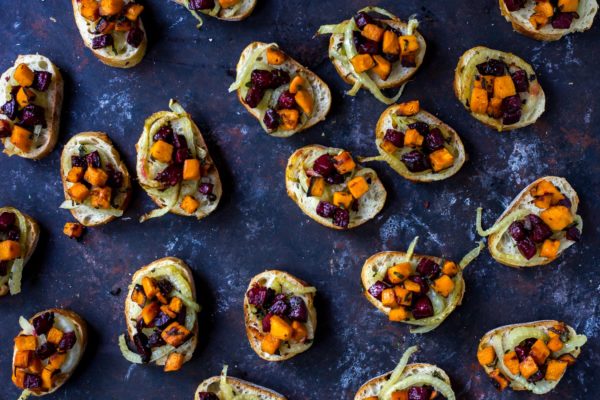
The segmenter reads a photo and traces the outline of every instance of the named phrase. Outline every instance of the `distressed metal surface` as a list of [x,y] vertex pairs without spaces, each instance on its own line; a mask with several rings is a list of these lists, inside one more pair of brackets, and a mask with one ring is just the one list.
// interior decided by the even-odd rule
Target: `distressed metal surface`
[[[26,269],[22,294],[0,300],[0,377],[2,398],[17,398],[18,392],[10,382],[10,356],[18,318],[52,306],[69,307],[82,315],[92,327],[88,352],[74,377],[52,399],[191,399],[197,384],[229,363],[231,374],[272,388],[294,399],[351,399],[363,381],[393,368],[404,348],[417,343],[421,349],[415,360],[437,364],[448,372],[459,399],[534,399],[529,393],[497,393],[477,365],[475,354],[478,339],[488,330],[504,324],[550,318],[563,319],[590,338],[576,366],[569,369],[560,386],[545,399],[598,399],[599,333],[598,223],[600,141],[594,128],[600,125],[598,63],[600,23],[589,32],[546,44],[517,35],[501,17],[495,1],[373,1],[404,18],[417,12],[428,44],[426,61],[406,90],[404,99],[419,98],[423,107],[453,126],[464,140],[470,159],[456,176],[442,183],[417,185],[404,180],[384,164],[374,165],[389,191],[388,202],[379,217],[352,232],[333,232],[306,218],[284,192],[284,167],[288,156],[299,146],[314,143],[343,147],[362,155],[375,154],[373,127],[385,106],[364,92],[353,99],[342,94],[347,89],[326,57],[327,38],[311,38],[320,24],[340,22],[368,1],[261,1],[251,19],[241,23],[224,23],[206,17],[204,29],[196,31],[194,18],[183,8],[165,0],[148,1],[144,20],[150,34],[149,50],[141,65],[129,71],[104,67],[81,43],[68,1],[14,1],[0,13],[0,69],[10,67],[18,54],[39,52],[49,57],[62,69],[66,84],[61,134],[58,148],[40,163],[0,156],[1,179],[0,204],[12,204],[35,217],[43,228],[38,250]],[[361,296],[359,273],[365,258],[379,250],[404,250],[415,235],[421,236],[418,252],[458,259],[475,245],[475,207],[486,207],[485,220],[489,225],[524,185],[544,174],[564,175],[579,192],[585,227],[583,240],[550,266],[520,272],[497,264],[485,253],[466,270],[467,291],[463,303],[438,330],[422,336],[410,335],[407,326],[392,324]],[[135,163],[134,146],[147,115],[166,108],[170,97],[177,97],[201,127],[224,181],[225,194],[216,213],[200,222],[171,215],[139,225],[137,218],[154,205],[137,185],[126,218],[89,231],[81,243],[67,239],[60,231],[71,214],[57,208],[63,199],[59,173],[59,155],[63,145],[75,133],[94,129],[108,132],[132,170]],[[153,260],[168,255],[183,258],[194,270],[202,310],[199,346],[192,361],[176,374],[164,374],[159,368],[130,365],[119,353],[116,337],[124,330],[123,299],[133,271]],[[252,40],[275,41],[328,82],[335,98],[328,121],[285,141],[267,136],[227,89],[232,80],[232,70],[242,49]],[[518,54],[533,63],[547,95],[547,111],[535,125],[515,132],[498,134],[472,119],[453,96],[453,70],[459,56],[470,47],[481,44]],[[313,349],[285,363],[270,364],[258,358],[247,343],[243,327],[242,300],[247,283],[253,275],[271,266],[287,270],[318,287],[319,326]],[[120,295],[109,294],[120,287]]]

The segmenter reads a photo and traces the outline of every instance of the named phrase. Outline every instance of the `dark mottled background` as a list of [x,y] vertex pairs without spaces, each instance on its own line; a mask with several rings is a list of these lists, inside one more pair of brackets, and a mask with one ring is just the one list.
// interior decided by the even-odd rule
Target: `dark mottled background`
[[[38,162],[0,156],[1,181],[0,204],[16,206],[36,218],[43,228],[39,246],[25,273],[22,294],[0,301],[0,398],[17,398],[18,392],[10,382],[10,357],[19,315],[29,316],[46,307],[69,307],[88,320],[92,332],[87,353],[74,377],[52,399],[192,399],[197,384],[229,363],[231,374],[272,388],[293,399],[351,399],[363,381],[393,368],[405,348],[416,343],[422,349],[415,359],[436,364],[448,371],[459,399],[534,399],[534,394],[497,393],[478,366],[475,355],[478,340],[487,330],[505,324],[550,318],[563,319],[590,338],[576,366],[569,369],[559,387],[547,399],[598,399],[599,334],[598,217],[600,142],[594,128],[600,124],[598,64],[600,22],[588,33],[573,35],[554,43],[542,43],[517,35],[501,17],[495,1],[373,1],[404,18],[416,12],[428,44],[426,60],[402,99],[418,98],[424,107],[454,127],[462,137],[471,158],[454,178],[435,184],[411,184],[382,163],[375,166],[389,192],[387,204],[377,218],[352,232],[334,232],[305,217],[284,192],[284,167],[288,156],[299,146],[314,143],[342,147],[363,155],[375,154],[373,127],[385,106],[365,92],[354,98],[343,95],[347,88],[327,59],[327,38],[312,38],[319,25],[343,20],[369,1],[260,1],[252,17],[242,23],[225,23],[207,17],[202,31],[195,30],[195,20],[184,8],[165,0],[146,1],[144,20],[150,34],[149,50],[142,63],[130,71],[105,67],[82,45],[68,0],[14,1],[0,13],[0,69],[11,67],[17,55],[38,52],[50,57],[62,70],[65,81],[65,99],[59,145],[49,157]],[[475,245],[475,209],[486,207],[485,222],[490,225],[518,191],[535,178],[548,174],[564,175],[580,193],[585,238],[548,267],[520,271],[497,264],[485,253],[467,269],[465,302],[435,331],[420,337],[409,334],[407,325],[392,324],[361,296],[359,273],[365,258],[381,250],[404,250],[415,235],[422,237],[417,251],[459,259]],[[134,146],[147,115],[166,108],[170,97],[177,97],[199,124],[223,178],[225,194],[217,211],[201,222],[171,215],[139,225],[136,218],[154,206],[137,184],[126,217],[88,232],[81,243],[67,239],[60,231],[71,214],[58,208],[63,199],[59,170],[59,155],[64,143],[77,132],[92,130],[108,132],[132,171],[135,164]],[[123,301],[133,271],[166,255],[183,258],[194,270],[202,310],[200,344],[192,361],[176,374],[165,374],[158,368],[130,365],[120,354],[116,338],[124,330]],[[241,49],[253,40],[274,41],[321,76],[331,87],[334,103],[327,121],[289,139],[270,138],[227,90]],[[547,111],[534,126],[500,135],[472,119],[454,97],[452,89],[453,69],[461,53],[478,44],[516,53],[533,63],[547,95]],[[318,287],[319,327],[313,349],[291,360],[278,364],[262,361],[248,346],[243,327],[242,301],[247,282],[255,273],[275,267],[287,270]],[[120,287],[120,295],[109,294]]]

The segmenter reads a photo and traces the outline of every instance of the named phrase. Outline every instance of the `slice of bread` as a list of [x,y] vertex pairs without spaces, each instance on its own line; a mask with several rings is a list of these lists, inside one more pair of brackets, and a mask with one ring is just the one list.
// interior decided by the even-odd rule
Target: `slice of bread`
[[421,109],[417,114],[407,117],[419,121],[427,123],[431,127],[438,127],[447,141],[447,145],[454,158],[454,162],[451,167],[435,173],[432,169],[421,172],[413,172],[409,171],[399,157],[386,153],[381,146],[387,129],[395,129],[394,124],[393,117],[401,106],[397,104],[389,107],[381,114],[376,126],[376,142],[377,148],[381,155],[396,172],[406,179],[416,182],[430,182],[442,180],[450,177],[457,173],[466,161],[467,155],[461,139],[455,130],[431,114]]
[[[289,294],[291,293],[300,297],[304,300],[308,311],[308,319],[305,325],[308,332],[308,337],[306,342],[301,344],[296,344],[292,347],[285,347],[285,343],[279,350],[279,354],[270,354],[261,350],[261,341],[265,334],[262,329],[262,320],[255,314],[251,312],[248,297],[244,294],[244,316],[246,333],[250,344],[253,350],[263,359],[269,361],[283,361],[291,358],[307,350],[311,347],[314,340],[317,324],[317,316],[316,309],[314,305],[314,293],[304,293],[292,292],[286,287],[284,293]],[[253,277],[249,283],[248,290],[258,283],[267,287],[272,287],[274,283],[284,281],[291,289],[300,290],[309,286],[307,283],[299,279],[288,273],[278,270],[267,270]]]
[[[343,150],[335,148],[329,148],[319,145],[309,145],[296,150],[290,157],[286,169],[286,187],[288,195],[302,210],[308,216],[319,223],[330,228],[337,229],[345,229],[333,224],[332,220],[319,216],[316,212],[316,208],[319,202],[319,198],[308,196],[300,180],[300,173],[305,167],[305,163],[310,160],[314,160],[321,155],[326,154],[337,155]],[[385,203],[387,193],[382,183],[378,177],[375,171],[369,168],[364,168],[357,165],[357,171],[367,179],[371,180],[368,192],[358,199],[358,211],[352,211],[350,214],[350,221],[347,229],[356,227],[375,217],[381,210]]]
[[[144,35],[143,40],[137,48],[130,45],[126,42],[127,32],[114,32],[113,37],[116,45],[94,50],[92,46],[92,41],[95,35],[91,33],[95,25],[95,21],[90,21],[83,17],[80,12],[81,4],[80,0],[72,0],[73,13],[76,24],[84,43],[101,62],[109,66],[121,68],[130,68],[136,66],[143,58],[146,52],[147,44],[147,35],[141,17],[138,17],[139,23],[139,27]],[[116,55],[113,47],[123,52]],[[124,0],[125,6],[133,0]]]
[[[234,390],[234,396],[241,396],[244,398],[250,398],[260,400],[287,400],[284,396],[269,389],[248,382],[237,378],[227,376],[226,379],[227,384]],[[201,400],[198,392],[206,392],[216,394],[218,394],[221,389],[221,376],[215,376],[202,381],[195,391],[195,400]]]
[[[124,311],[127,330],[130,342],[133,343],[133,338],[137,331],[136,322],[142,310],[138,304],[131,300],[136,284],[141,284],[142,279],[146,276],[156,277],[159,276],[163,279],[168,279],[171,272],[168,268],[174,268],[176,272],[182,275],[189,284],[190,289],[192,296],[191,300],[196,301],[196,289],[192,272],[188,265],[180,259],[173,257],[165,257],[152,262],[136,271],[132,278],[132,282],[129,287],[124,307]],[[185,310],[187,314],[192,313],[193,326],[190,330],[193,336],[177,348],[177,353],[184,354],[184,363],[190,360],[197,345],[198,337],[198,323],[196,315],[194,311],[189,309]],[[170,352],[152,362],[159,366],[164,366]],[[153,351],[160,348],[156,346]]]
[[[71,167],[71,156],[75,155],[78,156],[81,148],[85,148],[86,154],[90,153],[94,151],[98,151],[103,161],[103,168],[107,165],[112,165],[116,171],[121,172],[123,179],[123,183],[118,192],[113,193],[112,202],[112,206],[119,210],[125,211],[129,203],[131,195],[131,179],[127,168],[120,155],[114,146],[108,135],[102,132],[84,132],[76,135],[69,140],[63,149],[61,156],[61,177],[65,199],[69,201],[68,189],[73,184],[67,181],[67,176]],[[79,221],[82,225],[91,227],[105,224],[115,219],[115,216],[105,213],[100,210],[85,206],[87,207],[78,207],[71,209],[72,216]]]
[[[226,21],[240,21],[245,19],[249,17],[253,11],[257,3],[257,0],[241,0],[239,7],[236,6],[228,8],[221,8],[215,18]],[[173,0],[174,2],[187,8],[188,6],[189,0]],[[199,11],[197,12],[205,15],[209,15],[200,11]]]
[[[545,94],[533,69],[527,62],[513,54],[491,49],[481,46],[477,46],[465,52],[460,58],[455,71],[454,86],[455,95],[462,104],[471,114],[476,119],[480,121],[484,124],[499,131],[505,131],[524,127],[535,123],[545,110]],[[488,61],[490,59],[497,59],[502,61],[509,65],[513,65],[525,71],[529,79],[529,89],[527,93],[520,93],[521,99],[525,101],[521,109],[522,115],[518,122],[510,125],[504,125],[501,118],[497,119],[484,114],[471,112],[469,104],[474,79],[478,72],[476,66],[481,63]]]
[[[507,337],[513,329],[522,327],[537,328],[546,333],[548,333],[549,329],[558,324],[560,324],[560,322],[556,320],[541,320],[539,321],[507,325],[496,328],[486,333],[479,342],[478,351],[482,350],[483,348],[491,346],[491,342],[494,336],[500,334],[503,339]],[[510,386],[513,390],[518,391],[528,390],[527,388],[515,381],[512,381]],[[488,376],[494,369],[494,367],[490,365],[482,366]],[[573,352],[569,353],[574,357],[577,358],[581,352],[581,348],[576,348]],[[565,325],[571,336],[576,335],[576,331],[571,326]],[[558,381],[554,382],[553,388],[560,380]],[[503,349],[506,351],[510,351],[514,349]]]
[[[313,72],[308,69],[286,54],[285,61],[280,65],[274,67],[288,72],[291,78],[299,74],[308,80],[313,97],[314,108],[312,113],[304,123],[300,123],[296,129],[290,130],[278,130],[271,132],[265,129],[270,136],[284,138],[307,129],[313,126],[319,122],[325,120],[331,106],[332,98],[328,85]],[[283,51],[275,44],[270,44],[259,42],[252,42],[242,52],[236,67],[236,72],[238,76],[247,68],[253,68],[253,66],[247,66],[248,61],[256,52],[263,53],[262,60],[266,60],[266,49],[273,48]],[[262,122],[265,113],[257,108],[251,108],[244,100],[247,91],[246,82],[243,82],[241,86],[237,89],[238,99],[253,117]]]
[[[540,181],[544,180],[548,181],[561,191],[571,202],[571,211],[573,215],[577,216],[577,212],[579,201],[578,195],[565,178],[553,176],[546,176],[536,180],[522,190],[515,198],[497,220],[494,225],[501,223],[506,217],[515,212],[522,210],[538,215],[542,210],[536,207],[533,203],[533,198],[531,191]],[[549,258],[541,257],[537,255],[529,260],[522,256],[517,247],[515,242],[505,229],[491,234],[488,239],[488,248],[493,258],[503,264],[512,267],[532,267],[547,264],[555,260]],[[566,239],[565,231],[559,234],[560,245],[558,255],[575,243]],[[579,220],[578,228],[582,230],[582,222]],[[507,255],[512,256],[507,258]]]
[[[53,393],[63,386],[68,379],[72,376],[84,353],[87,345],[88,338],[87,323],[76,313],[69,310],[53,308],[36,313],[29,321],[30,325],[34,318],[45,313],[50,312],[54,313],[54,325],[64,332],[69,331],[75,332],[77,339],[73,348],[66,352],[67,357],[62,365],[59,373],[53,377],[54,387],[48,391],[38,392],[28,391],[31,396],[41,397]],[[16,347],[14,347],[12,359],[13,369],[14,370],[15,357],[17,353]],[[18,335],[26,334],[22,329]]]
[[[384,80],[372,71],[367,72],[370,77],[380,89],[394,88],[399,87],[408,81],[416,72],[422,64],[426,51],[426,42],[423,36],[416,29],[413,33],[416,37],[419,44],[419,49],[416,55],[414,67],[403,67],[400,62],[394,63],[392,70],[388,78]],[[354,84],[356,81],[355,73],[349,62],[345,63],[333,56],[343,44],[344,39],[344,35],[340,33],[335,33],[331,35],[329,46],[329,55],[336,70],[342,79],[349,84]],[[398,19],[385,19],[380,22],[405,35],[407,34],[408,24]]]
[[526,0],[525,7],[517,11],[511,12],[506,5],[505,0],[499,0],[499,6],[502,14],[508,22],[511,22],[513,29],[517,32],[537,40],[546,41],[555,41],[560,39],[565,35],[576,32],[583,32],[591,28],[596,14],[598,10],[598,4],[596,0],[579,0],[578,13],[579,17],[574,19],[569,29],[557,29],[553,28],[551,22],[537,30],[532,24],[529,19],[534,13],[534,9],[536,4],[535,0]]
[[[25,158],[37,160],[45,157],[53,150],[58,140],[60,119],[62,105],[64,92],[64,84],[62,76],[59,70],[47,57],[37,54],[33,55],[19,55],[15,62],[14,66],[4,72],[0,78],[0,99],[10,99],[11,95],[9,86],[17,86],[18,84],[13,77],[14,72],[17,66],[21,64],[26,64],[31,70],[51,72],[52,76],[49,88],[44,92],[40,92],[36,91],[36,98],[32,103],[44,107],[45,115],[46,127],[40,129],[38,134],[34,134],[34,139],[32,149],[28,152],[23,151],[11,143],[10,138],[1,139],[4,144],[5,148],[4,152],[10,156],[15,155]],[[4,114],[0,113],[0,119],[8,119]]]
[[[202,134],[188,113],[177,113],[173,111],[164,111],[155,113],[147,119],[144,129],[136,145],[137,160],[136,163],[136,170],[139,182],[142,187],[156,204],[161,208],[165,207],[169,204],[169,199],[161,188],[162,186],[159,182],[151,178],[148,174],[145,165],[150,156],[147,152],[147,147],[149,131],[152,127],[175,121],[189,121],[197,152],[203,154],[205,163],[211,166],[205,175],[201,176],[200,181],[207,181],[215,186],[213,188],[213,193],[217,198],[213,201],[209,201],[205,196],[201,195],[196,191],[193,193],[182,193],[179,190],[178,198],[174,207],[168,211],[172,213],[183,216],[195,216],[199,219],[205,218],[216,209],[221,198],[223,190],[218,170],[211,157]],[[201,204],[195,212],[191,214],[180,207],[185,194],[188,194]],[[173,130],[178,134],[182,134],[181,129],[187,129],[187,124],[183,123]],[[184,183],[179,183],[181,188]],[[141,220],[145,220],[144,216]]]

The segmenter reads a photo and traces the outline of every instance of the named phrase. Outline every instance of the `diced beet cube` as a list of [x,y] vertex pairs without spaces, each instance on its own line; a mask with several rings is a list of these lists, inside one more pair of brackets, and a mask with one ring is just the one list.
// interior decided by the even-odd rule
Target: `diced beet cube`
[[524,227],[531,227],[529,229],[532,233],[531,239],[536,243],[541,243],[552,235],[552,231],[550,228],[541,218],[534,214],[530,214],[525,217]]
[[412,151],[401,156],[401,160],[405,165],[409,171],[414,172],[421,172],[426,170],[430,168],[428,158],[424,154],[417,150]]
[[180,148],[176,149],[175,154],[175,163],[180,164],[184,164],[185,160],[191,157],[191,155],[188,149],[184,147],[185,148]]
[[271,72],[272,76],[272,80],[270,88],[275,89],[282,85],[286,84],[290,82],[290,77],[289,73],[285,71],[280,69],[276,69]]
[[180,134],[176,134],[178,135],[173,135],[173,145],[176,149],[183,148],[187,148],[187,142],[185,136]]
[[426,134],[424,139],[423,148],[429,152],[433,152],[440,149],[444,147],[445,140],[443,135],[438,128],[433,128]]
[[359,33],[355,32],[353,39],[354,44],[358,53],[361,54],[366,54],[377,55],[381,53],[379,43],[361,36]]
[[565,197],[557,202],[557,205],[561,205],[567,207],[567,208],[571,208],[572,207],[572,203],[570,199],[569,198],[565,196]]
[[274,315],[281,316],[279,317],[284,316],[287,314],[289,307],[286,297],[284,294],[277,294],[274,299],[273,303],[269,309],[269,313]]
[[267,313],[264,317],[261,322],[263,332],[267,333],[270,332],[271,328],[271,324],[270,321],[273,314],[269,313]]
[[56,348],[55,345],[49,342],[46,342],[36,349],[35,354],[36,357],[41,360],[45,360],[56,352]]
[[280,95],[278,99],[277,106],[278,109],[292,109],[296,106],[295,95],[288,91],[283,91]]
[[108,176],[107,185],[112,188],[118,189],[119,188],[123,185],[123,175],[121,171],[116,170],[111,164],[107,165],[106,170]]
[[491,59],[486,62],[477,65],[476,67],[479,73],[482,75],[501,76],[505,74],[506,68],[506,64],[499,60]]
[[518,110],[518,111],[510,113],[503,113],[502,118],[502,124],[505,125],[511,125],[517,123],[521,118],[521,114],[522,116],[521,110]]
[[275,295],[274,289],[269,288],[257,284],[247,291],[248,302],[253,305],[260,308],[265,307],[270,304]]
[[528,91],[529,83],[527,76],[527,74],[524,70],[520,69],[511,74],[512,79],[516,89],[519,93]]
[[15,214],[11,212],[3,212],[0,216],[0,231],[6,232],[4,231],[6,231],[15,224],[16,218]]
[[266,70],[261,70],[257,69],[252,71],[251,76],[251,84],[256,87],[260,89],[266,90],[266,89],[270,88],[273,82],[273,76],[271,72]]
[[157,174],[156,179],[157,181],[162,183],[168,186],[174,186],[181,182],[182,178],[182,170],[181,165],[175,164],[171,164],[162,171]]
[[504,0],[505,3],[508,10],[512,12],[517,11],[524,7],[525,4],[525,0]]
[[522,222],[518,221],[514,221],[510,226],[509,225],[508,232],[513,239],[518,242],[519,241],[523,240],[527,235],[527,233]]
[[162,330],[163,329],[171,322],[171,318],[166,314],[162,311],[160,311],[154,319],[151,324],[153,326]]
[[212,9],[216,6],[214,0],[190,0],[189,3],[189,9],[194,11]]
[[166,344],[162,338],[161,336],[161,332],[159,329],[155,329],[148,339],[148,346],[151,348],[158,347],[162,346]]
[[20,120],[21,118],[21,124],[28,127],[33,127],[37,125],[41,125],[42,127],[46,127],[45,112],[41,106],[30,104],[21,110]]
[[320,201],[316,209],[316,213],[320,216],[324,218],[332,218],[334,215],[337,208],[336,206],[330,203],[324,201]]
[[253,108],[257,107],[260,103],[264,95],[264,89],[262,89],[256,86],[250,86],[248,90],[244,100],[249,107]]
[[539,370],[537,371],[527,379],[528,381],[529,382],[534,383],[539,381],[543,379],[544,377],[544,375],[541,370]]
[[417,130],[421,135],[425,136],[429,133],[430,129],[429,125],[427,123],[420,121],[416,121],[416,122],[408,124],[408,128]]
[[214,187],[215,186],[211,183],[201,183],[199,186],[199,190],[198,190],[201,194],[208,195],[212,194]]
[[289,319],[302,322],[306,322],[308,318],[308,311],[306,305],[304,301],[301,297],[297,296],[292,296],[289,300],[290,309],[288,315]]
[[420,290],[419,294],[423,295],[426,294],[429,290],[429,286],[427,282],[423,277],[414,275],[415,276],[410,276],[408,279],[420,285]]
[[69,332],[64,332],[63,336],[58,345],[58,350],[62,352],[72,349],[75,344],[77,340],[77,338],[75,332],[71,331]]
[[19,241],[20,235],[20,230],[15,226],[11,226],[7,231],[7,236],[8,240],[17,241]]
[[343,175],[342,175],[336,171],[335,171],[329,175],[326,178],[325,176],[325,181],[329,184],[339,184],[343,182],[345,180],[344,179]]
[[580,241],[581,237],[581,231],[575,226],[568,228],[566,232],[566,238],[569,240],[577,242]]
[[96,36],[92,39],[92,48],[95,49],[100,49],[111,46],[115,43],[114,42],[112,35],[106,34],[102,35]]
[[18,110],[18,105],[16,101],[17,100],[13,98],[4,104],[0,109],[4,115],[5,114],[10,120],[15,120]]
[[373,24],[374,22],[373,18],[366,13],[364,12],[358,12],[354,17],[357,27],[361,30],[368,24]]
[[432,260],[428,258],[422,258],[419,262],[417,266],[416,271],[421,277],[430,278],[430,279],[434,278],[438,276],[441,270],[439,265]]
[[164,125],[154,134],[153,139],[155,142],[161,140],[167,143],[172,144],[173,142],[173,132],[172,128],[169,124],[165,124],[167,125]]
[[395,146],[399,148],[403,147],[404,145],[404,134],[401,132],[397,130],[391,129],[387,129],[383,139],[389,142],[390,142]]
[[412,314],[415,319],[421,319],[430,317],[434,315],[434,311],[433,306],[430,299],[425,295],[423,295],[417,299],[412,308]]
[[274,109],[270,108],[268,108],[265,113],[263,120],[263,121],[265,125],[270,131],[274,131],[278,128],[280,123],[280,119],[279,115]]
[[141,28],[134,26],[127,34],[126,40],[129,45],[135,48],[138,48],[142,42],[144,38],[144,32]]
[[141,332],[137,332],[133,338],[135,347],[137,352],[141,357],[142,363],[147,363],[150,361],[152,352],[149,345],[147,336]]
[[408,391],[408,400],[430,400],[432,395],[432,390],[430,387],[426,386],[413,386],[415,387],[411,387]]
[[558,12],[553,18],[552,23],[552,27],[555,29],[569,29],[571,26],[574,16],[574,14],[570,12]]
[[52,73],[45,71],[34,71],[34,80],[32,86],[34,89],[42,92],[46,91],[49,87],[51,82],[52,77]]
[[335,170],[335,166],[332,157],[328,154],[324,154],[316,159],[313,165],[313,170],[321,176],[326,177],[333,173]]
[[86,157],[84,156],[77,156],[73,155],[72,157],[71,155],[72,166],[74,167],[78,167],[87,168],[87,164]]
[[40,376],[38,375],[30,374],[26,374],[25,377],[24,384],[24,388],[27,389],[37,389],[42,387],[42,381]]
[[339,227],[343,228],[347,228],[349,224],[350,219],[349,212],[348,210],[337,208],[334,214],[333,220],[333,224]]
[[383,291],[384,290],[390,287],[383,281],[377,281],[367,289],[370,295],[379,300],[381,300],[381,295]]
[[11,134],[12,129],[11,124],[8,120],[4,119],[0,119],[0,138],[5,138],[10,136]]
[[8,274],[8,270],[9,262],[5,260],[1,261],[0,262],[0,276],[5,276]]
[[526,238],[518,242],[517,243],[517,247],[520,252],[525,258],[529,260],[530,259],[537,253],[537,249],[535,244],[531,238],[527,237]]
[[40,335],[48,333],[52,327],[54,323],[54,312],[46,312],[34,318],[32,322],[36,335]]
[[101,158],[99,152],[96,150],[86,155],[86,164],[89,166],[96,168],[100,168],[101,166]]

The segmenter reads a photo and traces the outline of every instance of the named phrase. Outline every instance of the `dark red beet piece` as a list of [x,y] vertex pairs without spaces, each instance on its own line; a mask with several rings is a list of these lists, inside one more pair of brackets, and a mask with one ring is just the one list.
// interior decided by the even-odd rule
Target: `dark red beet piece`
[[148,346],[151,348],[162,346],[166,344],[162,338],[161,335],[161,331],[157,329],[155,329],[148,339]]
[[4,119],[0,119],[0,138],[5,138],[10,136],[11,134],[11,129],[12,131],[11,125],[9,121]]
[[36,335],[40,335],[45,334],[51,329],[54,323],[54,312],[46,312],[34,318],[32,322]]
[[294,94],[288,91],[283,91],[280,95],[278,99],[277,106],[278,109],[291,109],[295,107],[296,105]]
[[430,168],[429,163],[427,158],[424,154],[417,150],[413,150],[412,152],[406,153],[402,156],[401,160],[405,165],[409,171],[414,172],[419,172],[424,171]]
[[408,124],[408,128],[417,130],[420,134],[424,136],[428,134],[430,130],[429,126],[426,122],[419,121],[412,123]]
[[203,183],[199,185],[199,190],[198,190],[201,194],[208,195],[212,194],[214,186],[212,183]]
[[177,149],[182,148],[186,148],[187,150],[187,143],[186,139],[184,135],[179,134],[177,135],[173,135],[173,146]]
[[173,164],[168,166],[162,171],[157,174],[156,180],[168,186],[174,186],[181,182],[182,178],[182,172],[181,165]]
[[324,201],[320,201],[316,209],[316,213],[320,216],[324,218],[331,218],[334,216],[335,212],[337,209],[337,207],[330,203]]
[[92,48],[95,49],[99,49],[111,46],[115,43],[114,42],[112,35],[105,34],[103,35],[95,36],[92,40]]
[[440,272],[440,266],[432,260],[427,258],[422,258],[419,262],[417,266],[416,271],[420,276],[431,279],[437,277]]
[[517,11],[524,7],[525,1],[526,0],[504,0],[505,3],[508,10],[512,12]]
[[133,47],[138,48],[142,42],[144,38],[144,34],[143,30],[138,27],[134,26],[127,34],[126,40],[128,44],[132,46]]
[[52,77],[52,73],[45,71],[34,71],[34,80],[32,86],[34,89],[42,92],[46,91],[49,87],[51,82]]
[[184,164],[185,160],[191,158],[191,154],[187,148],[177,148],[175,152],[175,163],[180,164]]
[[96,168],[100,168],[101,166],[101,159],[98,151],[94,151],[86,155],[86,161],[87,165]]
[[431,397],[432,393],[432,389],[426,386],[422,386],[424,387],[411,387],[408,391],[408,400],[429,400]]
[[17,241],[19,241],[20,236],[20,232],[18,228],[15,226],[13,226],[9,228],[7,232],[7,236],[8,240]]
[[501,76],[505,74],[506,67],[505,63],[499,60],[491,59],[486,62],[477,65],[476,67],[479,73],[482,75]]
[[408,278],[408,279],[420,285],[420,292],[418,292],[422,295],[426,294],[429,290],[429,286],[424,278],[423,278],[419,276],[412,276]]
[[336,171],[333,172],[333,173],[326,177],[325,176],[325,181],[330,184],[339,184],[343,182],[344,181],[344,177]]
[[290,309],[288,315],[289,319],[302,322],[306,322],[308,318],[308,311],[306,305],[304,301],[301,297],[297,296],[292,296],[289,300]]
[[86,157],[84,156],[82,157],[73,155],[71,158],[73,168],[74,167],[78,167],[87,168],[87,164]]
[[535,256],[537,249],[532,239],[528,237],[526,237],[526,238],[518,242],[517,241],[517,246],[522,255],[528,260]]
[[421,319],[430,317],[434,315],[434,310],[431,301],[427,296],[423,295],[417,299],[413,307],[412,311],[414,319]]
[[544,375],[541,370],[538,370],[537,372],[532,375],[528,378],[528,382],[532,382],[531,383],[537,382],[543,379],[544,377]]
[[263,121],[268,130],[274,131],[279,127],[280,121],[279,115],[274,109],[270,108],[265,112],[265,114],[263,120]]
[[511,76],[517,92],[526,92],[528,91],[529,81],[527,77],[527,73],[523,70],[520,69],[511,74]]
[[21,118],[21,124],[29,127],[33,127],[37,125],[41,125],[46,128],[45,113],[43,108],[37,105],[29,104],[21,111],[20,120]]
[[281,317],[286,315],[288,311],[289,307],[286,297],[284,294],[279,294],[275,296],[273,303],[269,309],[269,313],[276,315]]
[[15,99],[13,98],[4,104],[0,109],[4,115],[5,114],[10,120],[15,120],[17,113],[18,109],[18,105]]
[[190,0],[189,3],[189,9],[194,11],[201,10],[211,9],[215,7],[215,3],[214,0]]
[[41,360],[45,360],[46,359],[56,352],[56,348],[55,345],[49,342],[46,342],[36,349],[35,354],[36,357]]
[[24,387],[27,389],[36,389],[41,387],[42,385],[42,381],[40,376],[31,374],[26,374],[24,382]]
[[334,215],[333,220],[333,224],[337,226],[342,228],[346,228],[348,227],[350,218],[348,210],[338,208],[335,212]]
[[316,159],[313,165],[313,170],[321,176],[326,177],[333,173],[335,170],[335,166],[331,156],[325,153]]
[[384,290],[390,287],[389,286],[389,285],[382,281],[377,281],[367,289],[370,295],[379,300],[381,300],[381,295],[383,291]]
[[161,310],[151,323],[151,327],[152,326],[156,327],[162,330],[163,329],[171,322],[171,318],[166,314],[163,312]]
[[62,352],[69,350],[75,345],[77,338],[75,332],[71,331],[69,332],[64,332],[63,336],[58,345],[58,350]]
[[149,363],[151,356],[151,351],[150,347],[148,343],[148,339],[144,333],[138,331],[133,338],[135,347],[137,352],[141,357],[142,363]]
[[164,125],[154,134],[153,139],[155,142],[161,140],[167,143],[172,144],[173,142],[173,132],[172,128],[169,124],[165,124],[167,125]]
[[354,34],[353,41],[356,49],[359,54],[368,54],[375,55],[380,54],[380,47],[379,43],[361,36],[357,33]]
[[385,59],[391,63],[393,63],[397,62],[400,58],[401,57],[397,54],[393,54],[383,53],[382,55]]
[[254,108],[258,106],[262,99],[264,95],[264,89],[255,86],[251,86],[248,90],[244,100],[248,105],[249,107]]
[[509,225],[508,232],[513,239],[518,242],[519,241],[523,240],[527,235],[527,233],[522,222],[518,221],[514,221],[510,226]]
[[16,218],[15,214],[11,212],[3,212],[0,216],[0,231],[6,231],[15,224]]
[[387,129],[383,139],[389,142],[390,142],[395,146],[400,148],[404,146],[404,135],[402,132],[392,129]]
[[581,237],[581,233],[579,229],[575,226],[568,228],[566,232],[566,238],[569,240],[577,242],[580,241]]
[[271,72],[266,70],[261,70],[257,69],[252,71],[251,76],[251,81],[252,85],[264,90],[270,88],[273,80],[273,76]]
[[0,276],[6,276],[8,273],[8,266],[9,262],[4,260],[5,261],[0,261]]
[[289,73],[283,70],[277,69],[271,72],[272,76],[272,80],[270,88],[275,89],[280,86],[286,84],[290,82],[290,77]]
[[569,29],[572,23],[574,16],[574,14],[569,12],[567,13],[563,13],[561,12],[556,14],[553,18],[552,23],[552,27],[556,29]]
[[373,18],[364,12],[358,12],[354,17],[357,26],[361,31],[367,24],[371,24],[375,22],[374,21]]
[[115,169],[111,164],[106,167],[106,171],[108,176],[107,185],[112,188],[116,188],[114,189],[120,188],[123,184],[123,174],[119,171]]
[[270,321],[273,314],[269,313],[267,313],[264,317],[261,322],[263,332],[267,333],[270,332],[271,328],[271,323]]
[[260,308],[265,307],[269,305],[275,294],[274,290],[257,284],[247,291],[248,302],[253,305]]
[[527,222],[527,226],[531,226],[531,233],[532,231],[531,239],[536,243],[540,243],[552,236],[552,230],[548,226],[541,218],[534,214],[530,214],[524,218]]
[[432,128],[425,136],[423,145],[424,149],[428,151],[428,152],[432,152],[443,148],[445,141],[444,137],[441,132],[438,128]]
[[557,204],[557,205],[561,205],[567,207],[567,208],[571,208],[572,206],[571,200],[567,197],[564,197],[564,198],[558,201]]
[[219,400],[218,396],[216,394],[208,392],[199,392],[197,394],[198,396],[198,400]]

